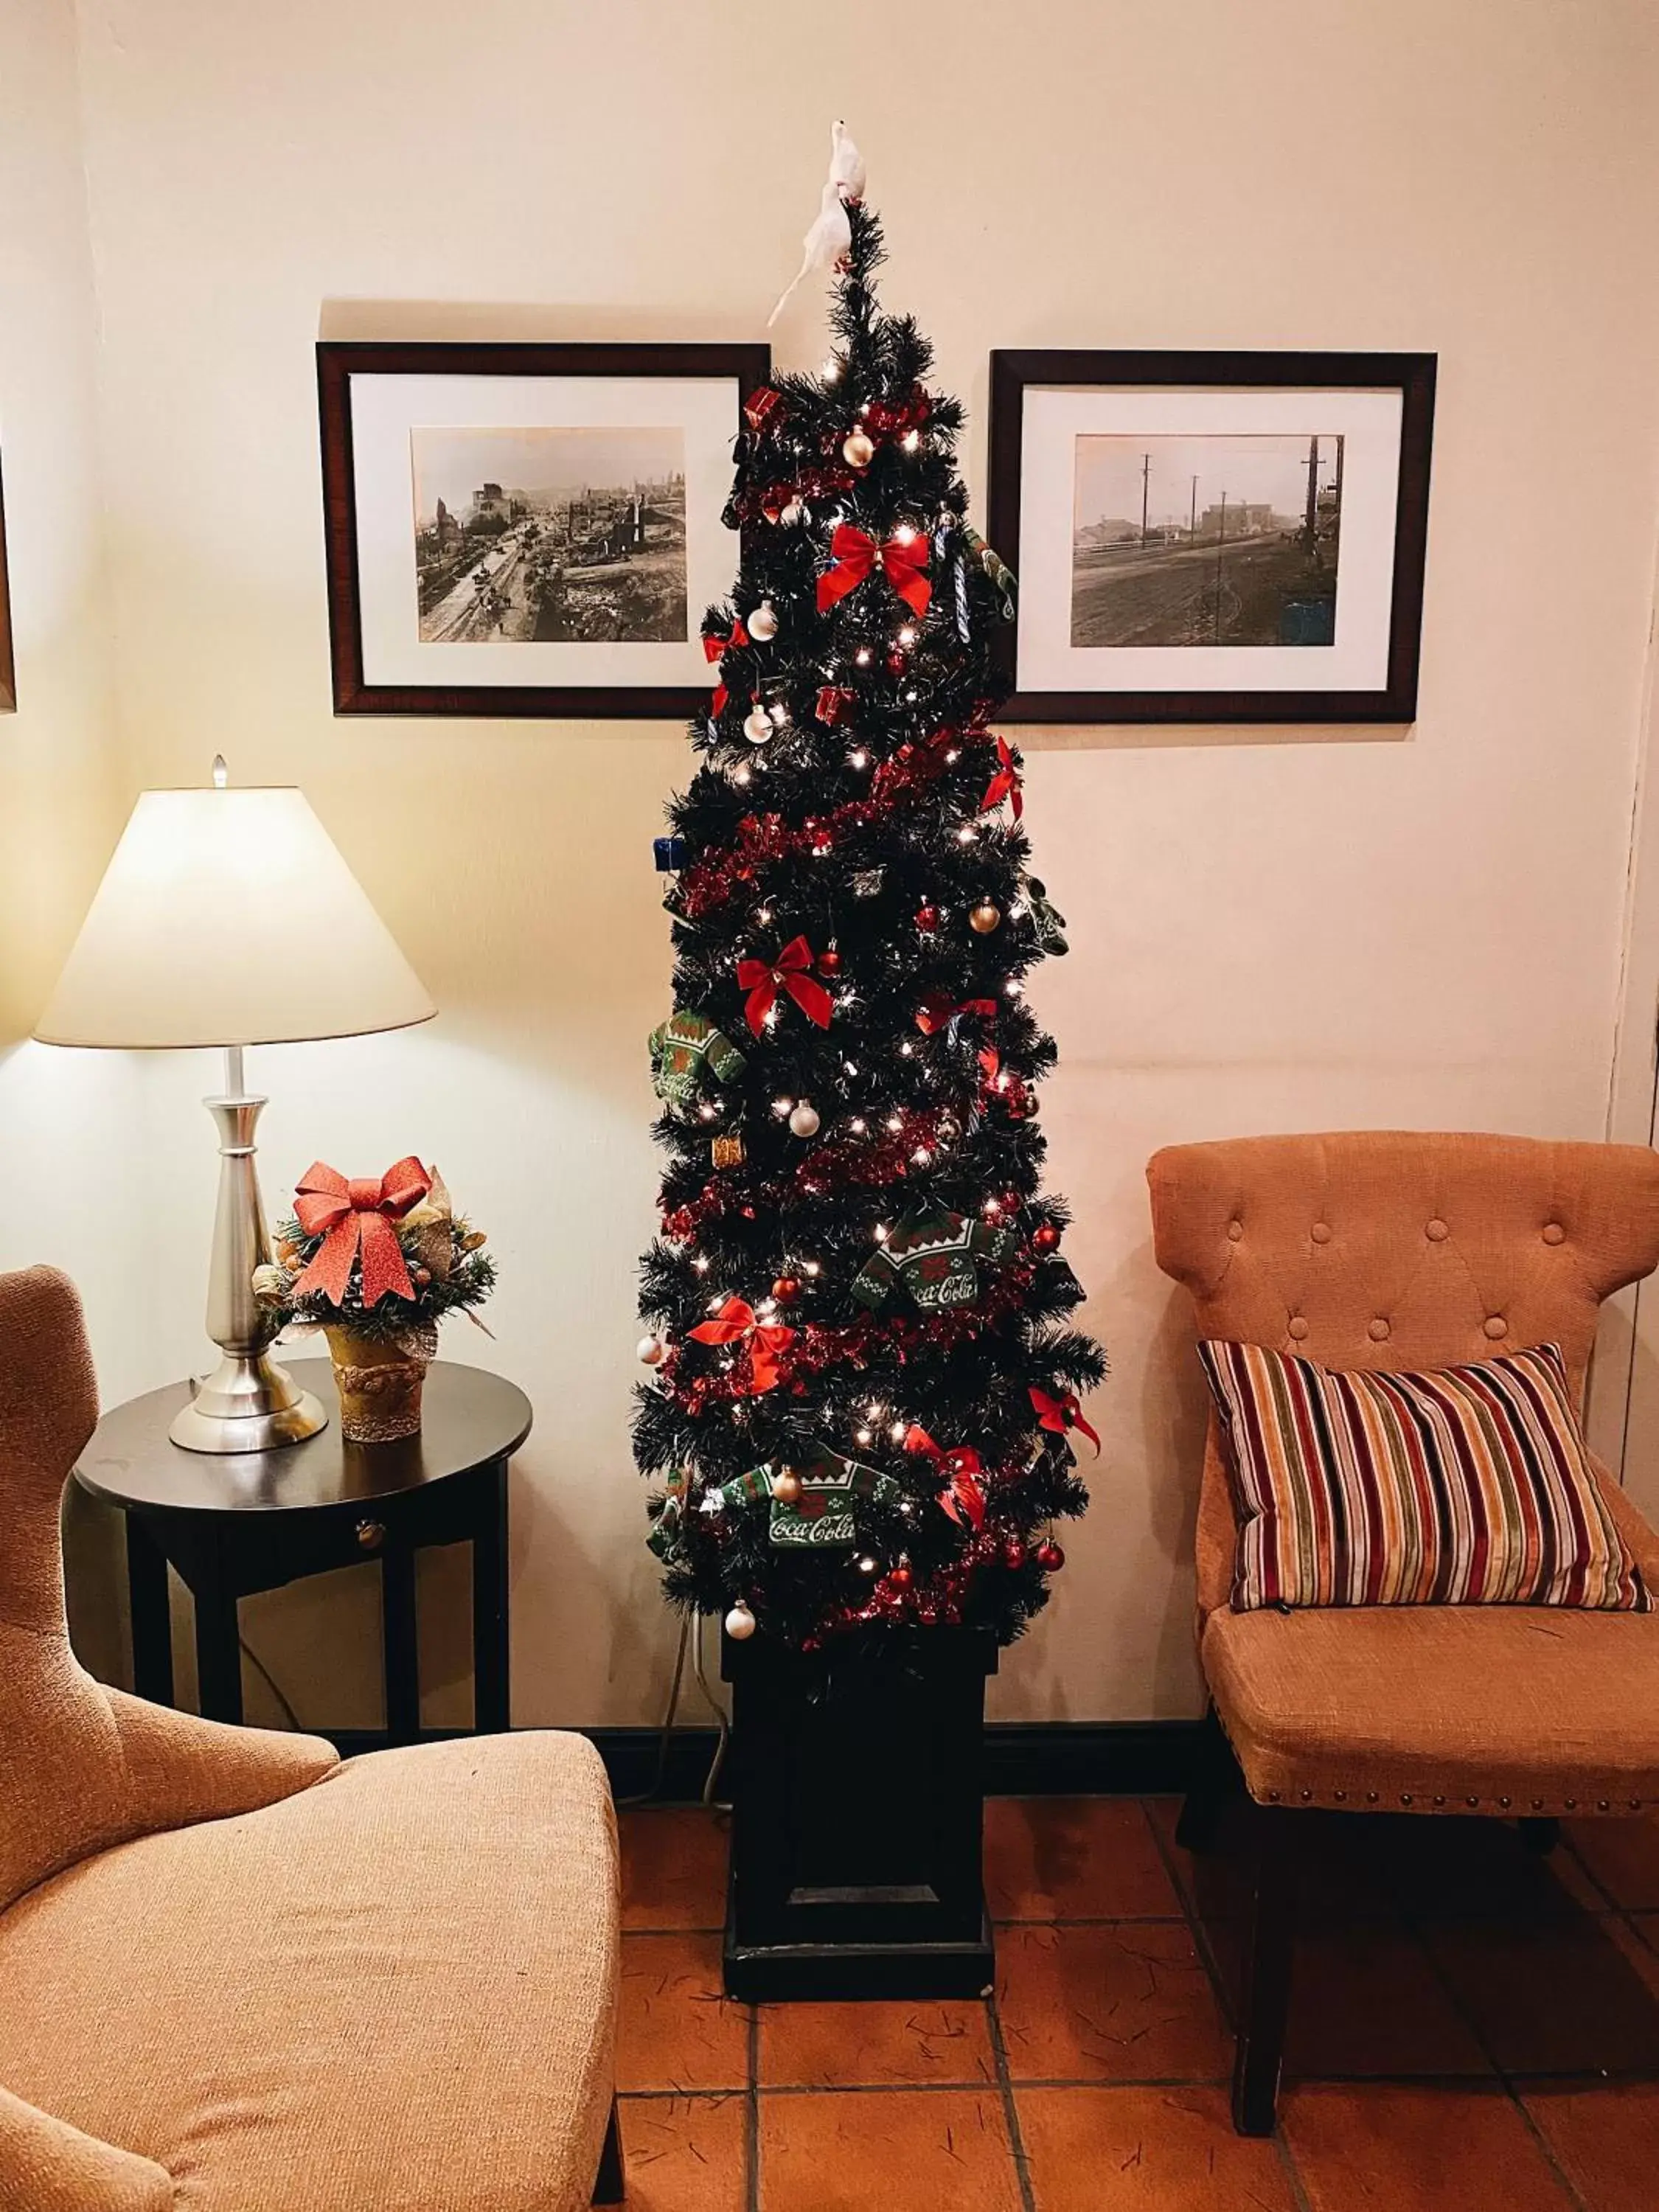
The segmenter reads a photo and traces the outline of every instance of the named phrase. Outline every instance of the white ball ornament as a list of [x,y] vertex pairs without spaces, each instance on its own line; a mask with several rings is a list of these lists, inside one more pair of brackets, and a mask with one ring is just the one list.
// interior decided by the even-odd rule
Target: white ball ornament
[[808,1101],[800,1101],[792,1110],[789,1116],[789,1126],[793,1133],[801,1139],[810,1139],[817,1133],[821,1125],[819,1115]]
[[753,610],[747,621],[747,629],[751,638],[761,642],[768,642],[776,636],[779,625],[777,613],[769,600],[763,600]]
[[740,1600],[732,1606],[725,1617],[724,1626],[726,1633],[733,1641],[744,1641],[754,1635],[757,1625],[756,1618],[745,1602]]
[[874,456],[875,447],[870,438],[862,431],[855,430],[842,442],[842,456],[849,466],[860,471],[866,468]]
[[660,1364],[665,1357],[668,1347],[661,1337],[654,1334],[648,1334],[641,1339],[636,1348],[637,1357],[641,1363],[653,1368]]
[[781,526],[792,527],[800,525],[806,520],[807,510],[804,503],[798,498],[792,498],[782,509],[780,517]]
[[775,733],[775,725],[764,708],[757,705],[745,719],[743,727],[744,736],[751,744],[758,745],[768,742]]

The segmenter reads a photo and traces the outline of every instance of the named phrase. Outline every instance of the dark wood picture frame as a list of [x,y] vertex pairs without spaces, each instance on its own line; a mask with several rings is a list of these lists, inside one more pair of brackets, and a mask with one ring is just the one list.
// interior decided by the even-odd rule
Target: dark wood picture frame
[[316,347],[334,711],[337,715],[679,719],[707,708],[707,685],[374,685],[365,681],[349,383],[356,374],[699,379],[732,377],[737,386],[738,410],[771,374],[770,347],[763,343],[564,343],[321,341]]
[[0,487],[0,713],[15,712],[17,704],[3,487]]
[[[1009,720],[1055,723],[1410,722],[1417,712],[1437,362],[1433,354],[1133,350],[1022,349],[992,352],[988,532],[990,541],[1017,570],[1020,565],[1024,403],[1027,386],[1172,386],[1252,388],[1399,389],[1402,396],[1400,469],[1395,515],[1391,607],[1385,684],[1381,690],[1177,691],[1016,690],[1000,714]],[[1010,685],[1018,683],[1018,623],[1000,640],[1000,671]]]

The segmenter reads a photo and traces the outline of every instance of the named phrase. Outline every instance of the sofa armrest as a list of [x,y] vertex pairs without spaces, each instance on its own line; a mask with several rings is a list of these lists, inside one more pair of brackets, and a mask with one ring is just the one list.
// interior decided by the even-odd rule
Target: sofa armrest
[[172,2178],[160,2164],[88,2136],[0,2089],[0,2205],[7,2212],[173,2212],[176,2191]]

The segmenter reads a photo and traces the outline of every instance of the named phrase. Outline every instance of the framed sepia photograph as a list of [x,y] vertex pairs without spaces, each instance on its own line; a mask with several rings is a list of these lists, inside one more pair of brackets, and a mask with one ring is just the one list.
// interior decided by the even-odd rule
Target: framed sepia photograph
[[16,711],[15,665],[3,489],[0,489],[0,714]]
[[1038,722],[1411,721],[1416,713],[1436,363],[1433,355],[1066,351],[998,351],[992,354],[989,538],[1018,577],[1018,620],[1004,642],[1004,672],[1016,687],[1004,717]]
[[322,342],[317,352],[335,713],[489,716],[681,717],[707,706],[709,678],[698,628],[704,606],[728,592],[738,558],[738,534],[723,521],[744,401],[769,376],[769,349],[762,344],[482,344]]

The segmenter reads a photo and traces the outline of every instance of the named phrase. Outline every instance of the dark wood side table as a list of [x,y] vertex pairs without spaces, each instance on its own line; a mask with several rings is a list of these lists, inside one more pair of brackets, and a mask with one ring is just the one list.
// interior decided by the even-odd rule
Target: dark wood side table
[[105,1414],[75,1472],[77,1482],[125,1514],[136,1689],[143,1698],[174,1704],[167,1565],[175,1568],[193,1595],[201,1711],[210,1718],[240,1723],[243,1712],[238,1600],[310,1575],[371,1558],[381,1563],[386,1729],[391,1743],[416,1741],[420,1723],[414,1553],[422,1547],[471,1541],[473,1557],[474,1725],[480,1733],[509,1728],[507,1462],[531,1431],[532,1405],[518,1387],[483,1370],[456,1363],[435,1362],[425,1380],[423,1432],[403,1442],[360,1446],[342,1437],[329,1362],[295,1361],[290,1370],[332,1410],[329,1426],[307,1442],[266,1452],[210,1456],[171,1443],[167,1427],[188,1392],[180,1383],[129,1401]]

